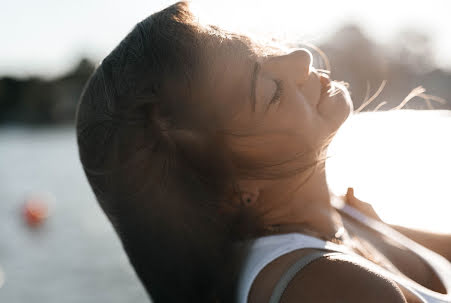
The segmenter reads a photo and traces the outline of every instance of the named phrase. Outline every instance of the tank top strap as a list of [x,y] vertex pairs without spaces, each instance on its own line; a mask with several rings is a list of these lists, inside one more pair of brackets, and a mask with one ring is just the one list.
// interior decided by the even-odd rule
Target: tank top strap
[[328,252],[333,252],[345,254],[356,254],[351,250],[344,246],[338,245],[334,243],[322,240],[311,236],[298,233],[287,233],[289,234],[271,235],[251,240],[241,244],[248,247],[248,253],[243,264],[243,268],[239,277],[237,293],[237,302],[243,303],[247,302],[249,292],[253,282],[262,269],[271,262],[281,256],[296,250],[306,248],[310,248]]
[[[244,243],[248,248],[248,253],[244,261],[242,270],[238,280],[237,297],[236,303],[247,303],[249,294],[252,284],[259,273],[264,267],[274,260],[281,256],[296,250],[304,248],[311,248],[326,252],[331,252],[338,253],[358,264],[384,276],[389,278],[403,286],[417,296],[422,302],[435,303],[451,303],[451,296],[449,294],[440,294],[427,289],[409,279],[393,273],[364,258],[345,246],[326,241],[307,235],[294,233],[267,236],[251,240]],[[305,261],[298,261],[302,263]]]
[[288,285],[298,272],[302,270],[303,268],[319,258],[333,256],[341,253],[326,251],[316,251],[304,256],[293,264],[282,276],[279,280],[274,289],[270,298],[269,303],[279,303],[280,300]]

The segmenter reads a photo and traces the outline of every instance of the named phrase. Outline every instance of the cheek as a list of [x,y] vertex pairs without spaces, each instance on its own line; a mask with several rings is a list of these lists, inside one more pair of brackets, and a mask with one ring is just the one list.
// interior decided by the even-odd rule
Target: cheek
[[312,107],[308,98],[300,92],[297,92],[292,101],[287,101],[286,106],[280,114],[280,119],[287,131],[298,138],[302,140],[307,144],[314,143],[322,134],[324,126],[322,119],[318,114],[315,107]]
[[288,171],[297,167],[302,167],[308,159],[311,159],[312,151],[301,138],[286,134],[272,134],[243,138],[234,138],[227,141],[234,155],[234,161],[241,167],[249,167],[253,169],[274,167],[278,171]]

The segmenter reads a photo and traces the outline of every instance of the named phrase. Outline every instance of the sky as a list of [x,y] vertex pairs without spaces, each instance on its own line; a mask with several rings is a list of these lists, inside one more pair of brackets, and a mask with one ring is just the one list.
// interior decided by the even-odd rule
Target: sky
[[[0,0],[0,75],[26,76],[31,75],[56,76],[72,68],[83,55],[98,61],[109,53],[138,21],[175,2],[163,0],[80,0],[76,1],[60,0],[18,0],[12,1]],[[344,23],[356,23],[361,25],[365,33],[379,42],[389,44],[401,30],[412,29],[425,33],[431,38],[436,63],[451,69],[451,0],[408,1],[382,0],[377,1],[347,0],[334,1],[324,0],[319,1],[255,0],[250,1],[236,0],[221,1],[207,0],[191,0],[191,6],[198,16],[201,22],[215,24],[231,30],[265,36],[290,37],[302,38],[312,43],[319,42],[333,34]]]

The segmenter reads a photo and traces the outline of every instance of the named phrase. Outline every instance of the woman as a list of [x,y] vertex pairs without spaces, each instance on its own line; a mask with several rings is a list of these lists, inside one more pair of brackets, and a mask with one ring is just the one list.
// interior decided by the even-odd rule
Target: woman
[[[115,228],[137,274],[155,302],[407,302],[451,302],[450,296],[444,294],[451,285],[451,265],[442,257],[398,234],[391,237],[375,230],[382,225],[368,205],[354,198],[351,191],[344,197],[333,197],[327,186],[324,167],[327,147],[334,134],[352,111],[351,99],[344,85],[330,80],[326,73],[313,69],[311,54],[305,49],[285,52],[255,44],[246,37],[198,24],[186,4],[182,1],[141,21],[102,62],[88,82],[82,95],[77,114],[77,133],[81,162],[98,201]],[[451,239],[412,232],[412,236],[444,254]],[[350,205],[361,209],[365,216]]]

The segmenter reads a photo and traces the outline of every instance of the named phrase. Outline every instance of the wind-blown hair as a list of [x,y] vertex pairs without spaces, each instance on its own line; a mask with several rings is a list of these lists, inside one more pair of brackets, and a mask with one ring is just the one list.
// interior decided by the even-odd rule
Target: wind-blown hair
[[236,35],[228,35],[213,27],[202,27],[197,24],[186,3],[179,2],[147,18],[138,24],[102,62],[92,75],[84,88],[77,111],[77,137],[80,157],[85,173],[101,207],[114,227],[137,274],[154,302],[231,302],[233,295],[235,270],[232,245],[244,232],[248,219],[245,212],[224,212],[233,188],[234,173],[221,136],[215,132],[215,121],[197,105],[203,100],[196,99],[196,90],[205,75],[209,60],[219,53],[236,48],[253,55],[252,46],[247,38]]

